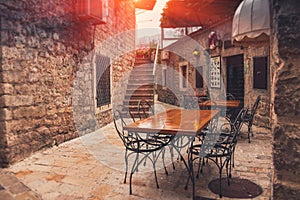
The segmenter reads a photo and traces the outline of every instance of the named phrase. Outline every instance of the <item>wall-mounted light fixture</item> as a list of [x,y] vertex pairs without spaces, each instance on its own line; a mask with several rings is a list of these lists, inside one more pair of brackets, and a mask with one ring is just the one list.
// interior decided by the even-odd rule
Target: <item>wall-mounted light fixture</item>
[[198,48],[196,48],[193,50],[193,54],[195,57],[199,57],[200,56],[200,52]]

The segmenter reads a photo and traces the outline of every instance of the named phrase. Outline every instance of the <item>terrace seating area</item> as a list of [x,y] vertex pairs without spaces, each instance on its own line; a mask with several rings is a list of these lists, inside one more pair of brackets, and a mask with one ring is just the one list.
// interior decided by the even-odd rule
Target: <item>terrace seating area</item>
[[[124,157],[124,147],[116,131],[113,122],[95,132],[70,141],[53,148],[40,152],[34,154],[30,157],[14,165],[7,169],[9,173],[13,173],[17,178],[31,190],[31,192],[41,199],[47,200],[60,199],[149,199],[176,199],[180,200],[191,199],[191,187],[185,188],[186,181],[188,177],[184,164],[180,159],[175,160],[175,169],[173,169],[170,154],[166,154],[166,160],[168,175],[166,175],[161,159],[158,159],[156,164],[157,172],[157,177],[160,187],[157,189],[153,173],[153,168],[150,162],[140,165],[132,181],[132,195],[129,194],[129,183],[124,184],[124,172],[125,168]],[[248,138],[247,127],[243,125],[235,151],[234,166],[232,170],[232,177],[242,179],[246,179],[255,183],[262,188],[262,194],[257,197],[251,199],[269,199],[271,193],[272,171],[272,158],[271,154],[272,148],[270,130],[254,126],[253,124],[252,130],[255,134],[251,139],[251,143],[248,143]],[[218,169],[213,162],[208,162],[203,169],[203,173],[195,180],[196,189],[195,193],[197,198],[204,197],[212,199],[219,199],[219,195],[212,192],[210,188],[212,181],[219,178]],[[162,111],[170,108],[171,106],[161,103],[155,105],[156,112]],[[223,200],[232,199],[223,195]],[[222,186],[223,194],[227,189]],[[195,162],[195,170],[199,163]],[[10,192],[11,188],[6,190]],[[0,177],[0,185],[2,181]]]

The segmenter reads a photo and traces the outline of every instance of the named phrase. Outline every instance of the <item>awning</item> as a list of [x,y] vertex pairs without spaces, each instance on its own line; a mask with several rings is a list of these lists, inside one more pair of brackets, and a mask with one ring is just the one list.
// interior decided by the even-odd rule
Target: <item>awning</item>
[[152,10],[155,5],[156,1],[157,0],[134,0],[135,9],[136,8],[148,10]]
[[241,45],[245,46],[258,44],[263,41],[268,41],[270,34],[270,19],[269,4],[269,0],[244,0],[240,4],[236,10],[233,18],[232,29],[232,40],[235,45]]
[[229,17],[232,19],[234,12],[242,0],[169,0],[166,5],[166,6],[163,10],[162,16],[160,20],[162,28],[167,28],[190,27],[208,27]]

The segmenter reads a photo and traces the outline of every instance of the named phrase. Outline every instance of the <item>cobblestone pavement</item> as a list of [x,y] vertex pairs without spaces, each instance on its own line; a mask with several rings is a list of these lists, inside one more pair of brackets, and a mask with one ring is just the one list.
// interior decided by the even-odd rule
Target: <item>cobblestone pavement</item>
[[[169,161],[168,169],[169,175],[167,176],[162,168],[158,168],[158,176],[160,188],[156,188],[151,166],[148,166],[150,162],[145,165],[140,167],[138,172],[133,175],[133,195],[129,195],[129,179],[126,184],[123,183],[124,173],[124,151],[122,144],[115,131],[113,124],[109,125],[95,132],[67,142],[60,145],[34,154],[30,157],[9,167],[8,169],[3,169],[0,174],[0,184],[4,189],[0,190],[0,200],[18,199],[33,200],[39,199],[48,200],[98,200],[107,199],[111,200],[128,199],[132,200],[139,199],[151,199],[156,200],[161,199],[180,200],[191,199],[191,186],[187,190],[183,189],[187,179],[187,173],[182,161],[176,159],[174,171]],[[263,193],[254,199],[264,200],[271,199],[272,155],[272,140],[270,131],[262,128],[254,128],[255,135],[249,145],[246,136],[246,127],[243,127],[243,132],[236,148],[235,159],[235,166],[233,170],[233,177],[238,177],[248,179],[260,185],[263,189]],[[208,188],[208,183],[212,180],[218,178],[218,171],[214,164],[210,163],[204,167],[203,173],[196,181],[196,195],[218,199],[218,195],[211,192]],[[226,200],[230,198],[223,197],[222,199]],[[163,166],[159,162],[157,166]]]

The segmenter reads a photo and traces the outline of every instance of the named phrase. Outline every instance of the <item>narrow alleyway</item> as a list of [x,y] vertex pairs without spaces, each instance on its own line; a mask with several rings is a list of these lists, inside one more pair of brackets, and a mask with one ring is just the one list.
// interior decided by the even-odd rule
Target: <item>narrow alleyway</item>
[[[158,169],[158,174],[160,189],[156,188],[153,174],[151,170],[145,172],[142,165],[140,171],[133,176],[133,195],[129,195],[129,179],[126,184],[123,183],[124,173],[124,150],[112,123],[107,126],[95,132],[41,152],[36,153],[23,161],[15,164],[1,173],[0,180],[0,185],[8,187],[0,192],[0,196],[6,193],[6,198],[2,199],[32,199],[55,200],[67,200],[84,199],[88,200],[105,199],[115,200],[124,199],[151,199],[156,200],[160,199],[185,200],[191,199],[191,186],[186,191],[184,188],[187,178],[186,170],[182,162],[177,160],[175,164],[176,169],[174,171],[170,163],[168,166],[169,175],[167,176],[162,168]],[[246,136],[246,127],[243,127],[243,132],[236,149],[235,166],[233,172],[233,177],[238,177],[248,179],[259,185],[263,188],[263,194],[253,199],[266,200],[271,199],[272,151],[271,141],[272,142],[269,130],[255,127],[254,131],[255,135],[250,144],[248,142]],[[196,181],[197,196],[203,196],[215,199],[220,198],[208,189],[208,183],[212,180],[218,178],[217,168],[212,163],[204,168],[203,174]],[[6,183],[13,179],[19,186],[19,194]],[[231,198],[221,198],[226,200]],[[14,196],[19,198],[11,198]]]

